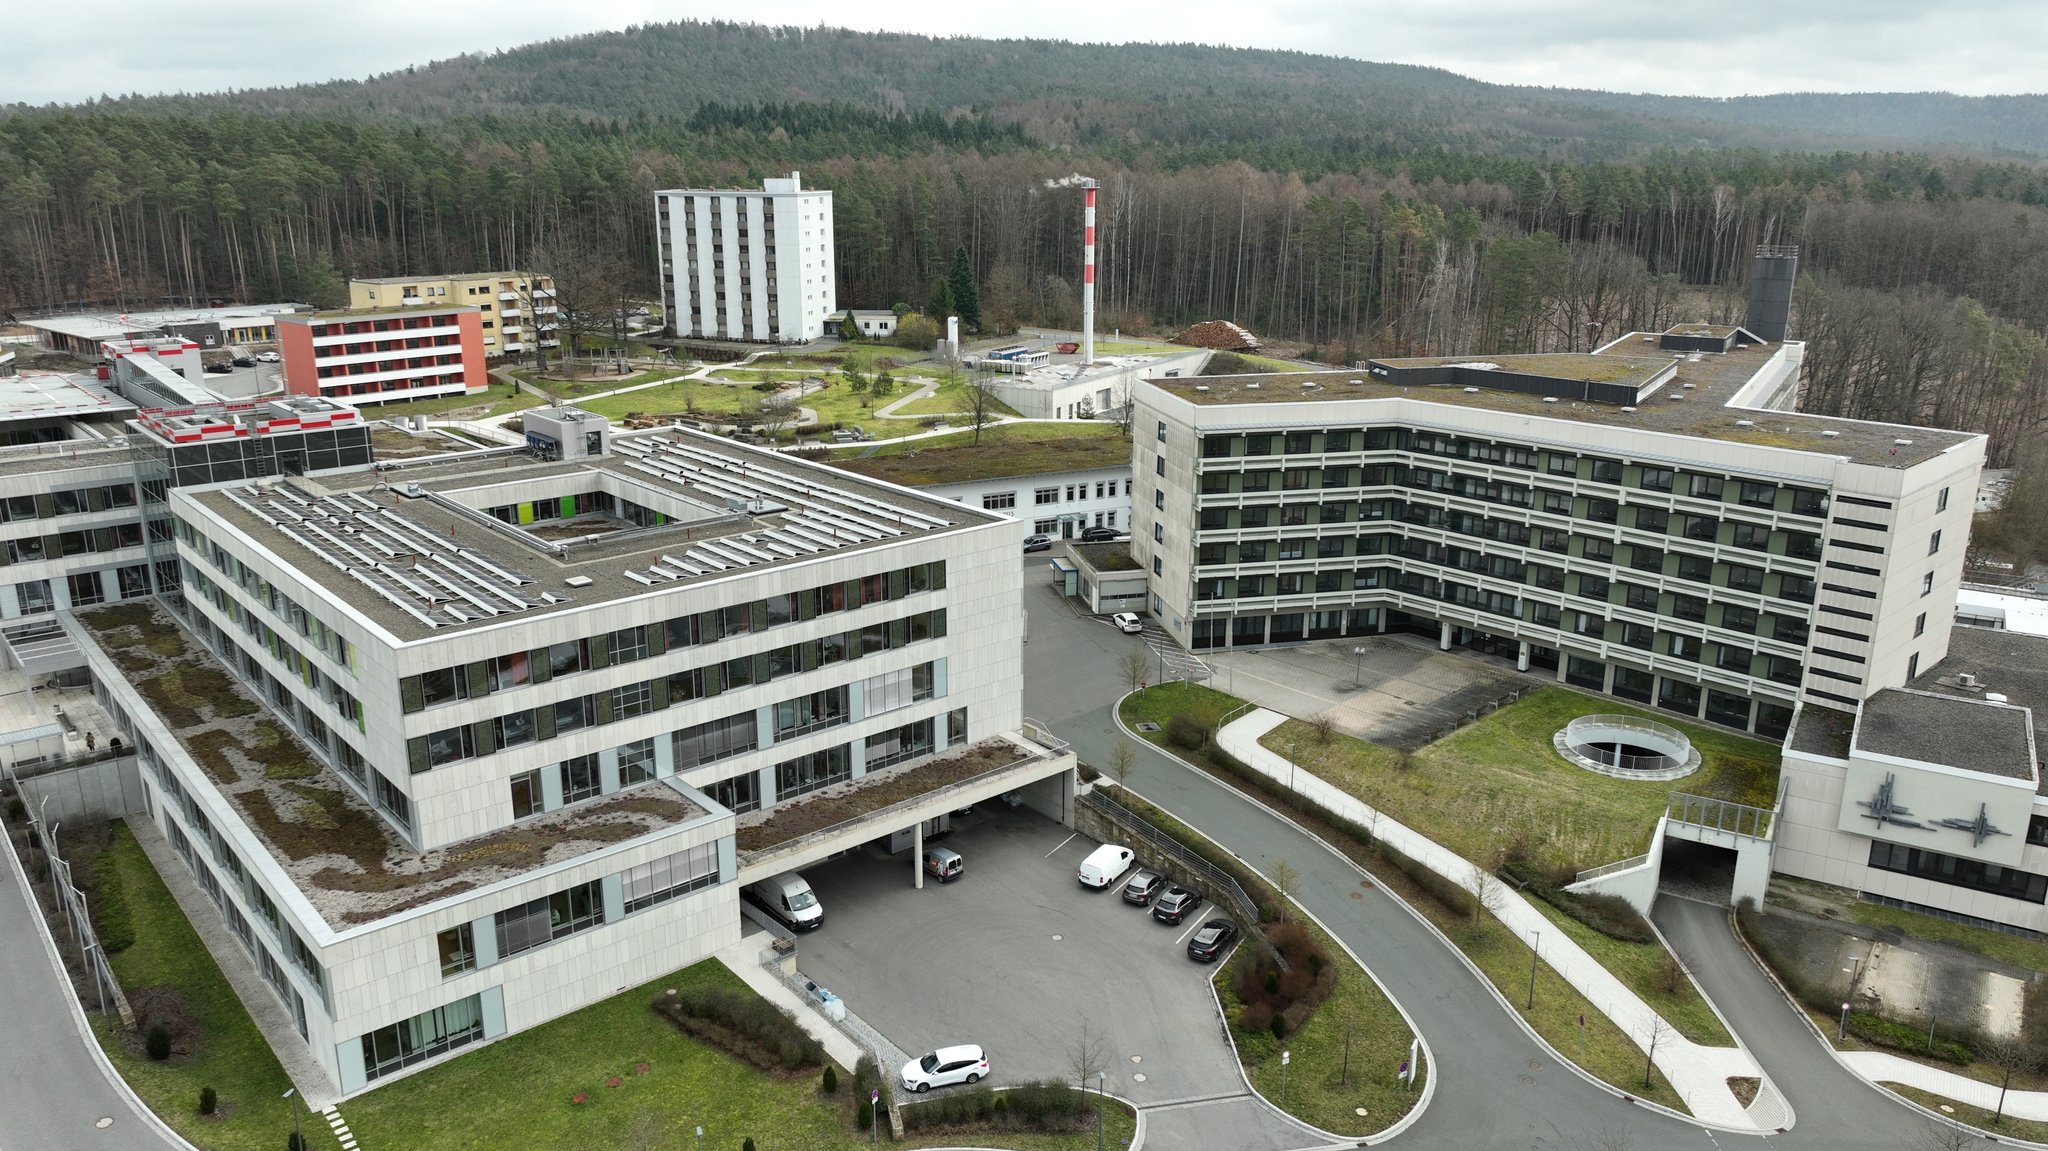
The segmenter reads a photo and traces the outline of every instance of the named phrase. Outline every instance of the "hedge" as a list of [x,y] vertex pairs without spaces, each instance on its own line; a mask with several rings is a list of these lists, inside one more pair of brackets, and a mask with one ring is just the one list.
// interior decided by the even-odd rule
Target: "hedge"
[[658,997],[652,1007],[688,1034],[704,1039],[762,1070],[795,1071],[825,1063],[824,1047],[801,1028],[787,1012],[752,993],[718,987],[697,987]]
[[975,1126],[1014,1131],[1059,1132],[1075,1129],[1086,1116],[1092,1116],[1091,1096],[1069,1084],[1049,1079],[1017,1085],[998,1093],[983,1085],[909,1102],[899,1109],[905,1133],[935,1128],[957,1128]]

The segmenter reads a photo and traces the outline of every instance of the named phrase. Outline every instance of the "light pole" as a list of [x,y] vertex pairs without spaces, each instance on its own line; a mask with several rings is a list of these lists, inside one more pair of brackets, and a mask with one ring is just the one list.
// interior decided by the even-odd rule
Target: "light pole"
[[299,1102],[296,1086],[287,1090],[282,1097],[291,1099],[293,1104],[293,1151],[304,1151],[304,1144],[300,1129]]
[[1283,1050],[1281,1058],[1282,1076],[1281,1095],[1280,1099],[1281,1105],[1284,1109],[1287,1091],[1287,1069],[1291,1059],[1291,1053],[1287,1050]]
[[1362,657],[1367,649],[1363,646],[1354,646],[1353,650],[1354,658],[1354,687],[1362,687]]
[[1098,1070],[1098,1098],[1096,1104],[1097,1125],[1098,1133],[1098,1151],[1103,1151],[1103,1105],[1106,1092],[1106,1070]]
[[1846,1021],[1851,1008],[1851,1003],[1843,1002],[1842,1007],[1840,1021],[1838,1028],[1838,1043],[1846,1041]]
[[1536,981],[1540,951],[1540,930],[1532,932],[1532,954],[1531,969],[1527,1000],[1524,1008],[1533,1012],[1533,995]]

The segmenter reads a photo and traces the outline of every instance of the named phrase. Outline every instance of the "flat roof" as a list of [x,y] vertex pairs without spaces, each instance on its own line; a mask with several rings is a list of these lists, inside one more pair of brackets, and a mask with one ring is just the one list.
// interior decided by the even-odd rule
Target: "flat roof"
[[523,272],[499,271],[480,272],[426,273],[409,276],[353,277],[349,283],[385,285],[400,285],[433,282],[440,280],[503,279],[549,279],[545,274],[531,274]]
[[[517,447],[365,471],[176,492],[241,531],[295,571],[401,642],[567,611],[864,549],[879,548],[962,527],[1010,521],[1007,517],[677,427],[613,438],[611,454],[546,463]],[[608,521],[582,533],[551,519],[547,538],[476,510],[591,490],[597,480],[670,517],[664,526],[638,527]]]
[[1849,753],[1856,717],[1853,713],[1802,702],[1787,744],[1794,751],[1836,759],[1844,759]]
[[1875,693],[1863,702],[1852,739],[1852,750],[1950,766],[1989,775],[2033,781],[2036,776],[2029,712],[2023,708],[1976,699],[1888,687]]
[[[1151,354],[1099,355],[1093,363],[1084,365],[1076,361],[1053,363],[1021,373],[996,373],[989,382],[998,387],[1013,387],[1031,391],[1051,391],[1100,378],[1106,379],[1122,376],[1134,369],[1186,357],[1207,356],[1211,349],[1190,347],[1184,352]],[[1055,354],[1052,347],[1038,347],[1030,350]],[[989,359],[984,354],[983,363],[1000,363]],[[1051,341],[1056,344],[1074,341]]]
[[[1991,694],[2003,695],[2010,704],[2029,709],[2034,716],[2048,715],[2048,637],[2016,631],[1956,625],[1951,632],[1947,656],[1907,684],[1916,691],[1968,700],[1980,700]],[[2041,793],[2048,796],[2048,779],[2042,780]],[[1967,687],[1962,679],[1966,675],[1973,677]]]
[[[927,486],[1131,466],[1132,444],[1116,424],[1109,422],[1060,421],[1039,423],[1011,422],[982,428],[978,445],[972,429],[877,448],[853,446],[836,451],[831,465],[864,476],[910,486]],[[874,449],[888,454],[863,455]]]
[[[1783,344],[1746,344],[1724,353],[1652,354],[1658,335],[1632,332],[1599,353],[1516,356],[1456,356],[1385,362],[1436,365],[1494,363],[1514,372],[1544,367],[1542,374],[1559,374],[1560,394],[1550,403],[1544,395],[1469,385],[1402,385],[1376,381],[1364,370],[1348,370],[1153,379],[1144,382],[1182,400],[1206,406],[1247,405],[1401,398],[1428,403],[1809,452],[1873,466],[1905,468],[1928,460],[1980,434],[1795,413],[1728,407],[1729,400],[1764,369]],[[1623,405],[1572,399],[1565,381],[1581,380],[1590,372],[1612,370],[1629,380],[1648,362],[1671,366],[1676,374],[1628,412]]]
[[120,397],[94,379],[79,375],[53,374],[0,376],[0,423],[17,420],[97,416],[122,417],[137,411],[136,405]]
[[170,324],[243,319],[270,319],[278,315],[307,310],[308,305],[293,303],[269,303],[210,307],[121,312],[107,311],[67,314],[19,320],[23,326],[88,339],[104,339],[131,333],[158,329]]
[[358,318],[400,314],[410,316],[449,314],[481,311],[477,304],[402,305],[393,304],[351,308],[324,309],[283,318],[293,322],[310,322],[316,320]]
[[338,932],[713,814],[668,780],[657,780],[432,851],[417,852],[404,843],[349,784],[329,768],[159,605],[145,599],[78,612],[73,616],[111,660],[123,669],[163,723],[326,923]]
[[1999,616],[2007,630],[2032,635],[2048,635],[2048,596],[1964,585],[1957,593],[1957,607],[1960,613]]

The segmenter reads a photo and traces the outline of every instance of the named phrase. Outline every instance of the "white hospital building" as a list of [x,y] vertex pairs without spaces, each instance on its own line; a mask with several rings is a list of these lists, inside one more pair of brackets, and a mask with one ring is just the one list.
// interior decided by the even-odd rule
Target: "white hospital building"
[[826,336],[827,318],[837,312],[831,191],[803,190],[799,172],[765,180],[761,190],[683,189],[656,192],[659,273],[670,333],[678,337],[778,343],[800,342]]

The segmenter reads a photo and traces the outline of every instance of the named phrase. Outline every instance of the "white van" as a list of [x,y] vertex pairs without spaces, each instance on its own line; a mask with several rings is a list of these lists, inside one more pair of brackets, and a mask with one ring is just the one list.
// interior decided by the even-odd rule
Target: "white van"
[[749,887],[748,892],[752,899],[792,930],[807,931],[819,927],[823,922],[822,907],[812,889],[799,873],[790,872],[757,882]]
[[1077,879],[1082,886],[1098,889],[1106,889],[1116,883],[1130,868],[1134,862],[1133,850],[1120,845],[1106,844],[1099,847],[1082,862],[1077,871]]

